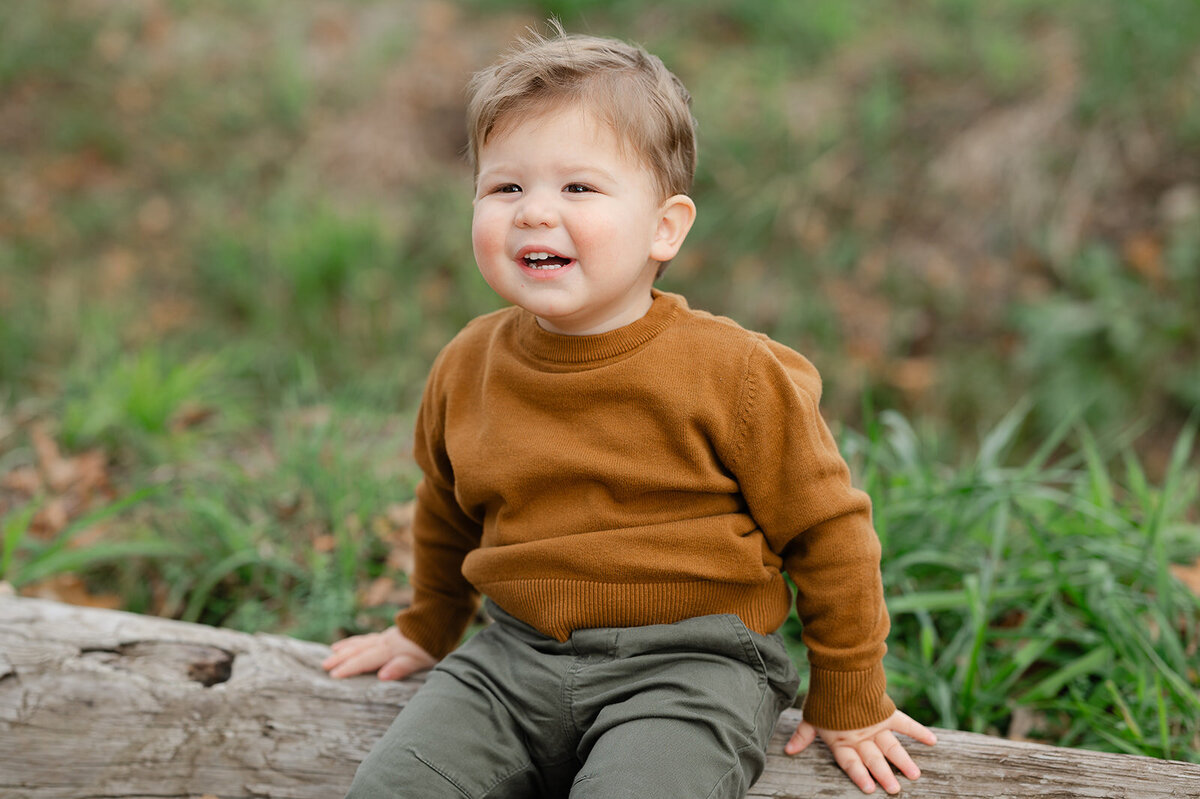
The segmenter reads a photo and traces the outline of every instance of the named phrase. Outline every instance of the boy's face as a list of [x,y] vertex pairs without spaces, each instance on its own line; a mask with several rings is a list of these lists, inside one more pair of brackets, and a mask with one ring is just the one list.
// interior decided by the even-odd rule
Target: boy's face
[[600,333],[624,326],[644,316],[651,304],[651,289],[659,262],[673,258],[694,219],[694,204],[682,194],[662,201],[650,171],[631,153],[624,152],[612,130],[578,107],[569,106],[522,118],[504,120],[479,150],[477,188],[472,229],[474,252],[481,274],[499,296],[534,313],[544,330],[575,335]]

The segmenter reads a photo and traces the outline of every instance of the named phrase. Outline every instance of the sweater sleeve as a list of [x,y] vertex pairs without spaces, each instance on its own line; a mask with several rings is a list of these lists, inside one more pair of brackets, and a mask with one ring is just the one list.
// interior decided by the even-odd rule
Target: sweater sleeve
[[397,614],[396,622],[402,633],[439,659],[455,649],[478,606],[479,594],[462,575],[462,564],[467,554],[479,545],[481,527],[463,512],[455,497],[453,468],[446,451],[442,381],[443,353],[431,371],[418,412],[414,436],[414,458],[424,474],[417,487],[413,525],[414,569],[410,579],[414,594],[412,605]]
[[890,624],[881,584],[879,540],[872,525],[869,497],[851,486],[849,469],[819,411],[821,381],[813,365],[800,354],[764,338],[750,352],[743,386],[734,470],[749,510],[797,588],[796,602],[810,664],[810,687],[803,707],[806,720],[825,729],[855,729],[879,723],[896,709],[887,693],[882,661]]

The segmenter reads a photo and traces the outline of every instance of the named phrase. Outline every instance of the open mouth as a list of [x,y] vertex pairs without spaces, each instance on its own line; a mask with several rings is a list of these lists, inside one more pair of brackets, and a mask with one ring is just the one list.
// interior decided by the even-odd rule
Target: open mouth
[[537,270],[550,270],[560,268],[570,263],[571,259],[566,258],[547,252],[532,252],[525,255],[519,259],[526,267]]

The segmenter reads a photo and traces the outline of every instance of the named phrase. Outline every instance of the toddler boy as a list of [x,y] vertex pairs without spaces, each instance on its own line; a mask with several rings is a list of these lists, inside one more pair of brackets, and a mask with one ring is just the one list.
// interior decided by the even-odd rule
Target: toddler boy
[[[920,773],[893,732],[934,744],[934,734],[896,709],[886,694],[882,661],[889,624],[880,581],[878,544],[866,495],[851,487],[847,467],[818,411],[820,379],[810,363],[792,350],[653,288],[655,278],[679,250],[696,216],[689,191],[697,157],[687,90],[653,55],[619,41],[561,34],[525,41],[470,82],[469,139],[476,186],[472,235],[477,266],[491,287],[514,306],[473,320],[445,348],[432,366],[416,422],[415,457],[424,474],[416,495],[414,601],[386,632],[340,640],[324,666],[337,678],[372,671],[389,680],[437,666],[361,766],[350,791],[352,797],[742,797],[762,771],[766,746],[781,712],[793,703],[799,679],[777,631],[791,609],[785,571],[795,583],[811,671],[803,721],[786,746],[793,755],[820,735],[861,790],[900,790],[889,762],[914,780]],[[494,622],[453,653],[482,595]]]

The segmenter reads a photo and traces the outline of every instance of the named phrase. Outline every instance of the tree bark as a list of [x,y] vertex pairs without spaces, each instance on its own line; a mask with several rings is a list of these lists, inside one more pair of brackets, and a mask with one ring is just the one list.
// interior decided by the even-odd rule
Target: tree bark
[[[123,799],[175,797],[322,799],[344,795],[357,765],[419,685],[419,680],[386,683],[369,676],[339,681],[328,678],[319,666],[327,647],[274,635],[254,635],[120,612],[70,606],[42,600],[0,597],[0,795],[9,799]],[[932,750],[915,743],[911,749],[925,776],[904,792],[921,797],[1200,797],[1200,765],[1053,747],[939,729],[940,743]],[[800,717],[789,710],[776,733],[765,773],[751,791],[750,797],[861,797],[819,742],[794,759],[782,754],[782,745]]]

